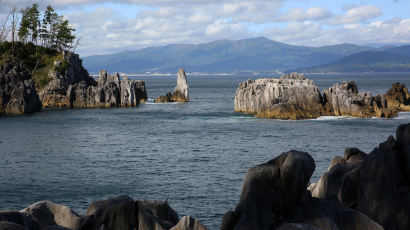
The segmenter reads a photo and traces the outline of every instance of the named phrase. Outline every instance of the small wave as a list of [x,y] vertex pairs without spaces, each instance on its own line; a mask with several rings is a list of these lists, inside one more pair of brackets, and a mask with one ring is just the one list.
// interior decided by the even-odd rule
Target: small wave
[[397,117],[393,118],[394,119],[410,119],[410,112],[400,112]]
[[149,105],[154,105],[152,104],[159,105],[164,105],[169,104],[167,105],[172,104],[180,104],[180,102],[175,102],[159,103],[155,103],[153,98],[149,98],[144,104]]
[[321,116],[315,119],[310,119],[308,120],[321,121],[325,121],[342,120],[347,120],[358,119],[357,117],[347,116]]

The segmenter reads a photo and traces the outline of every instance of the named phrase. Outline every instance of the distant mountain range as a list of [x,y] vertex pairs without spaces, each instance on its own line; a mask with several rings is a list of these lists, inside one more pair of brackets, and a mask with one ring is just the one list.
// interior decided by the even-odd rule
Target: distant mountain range
[[179,67],[183,67],[189,72],[219,73],[250,72],[283,72],[294,69],[304,72],[365,72],[388,71],[395,70],[393,72],[410,71],[410,64],[409,60],[410,46],[377,48],[347,44],[319,47],[294,46],[270,40],[263,37],[233,41],[229,40],[222,40],[196,45],[171,45],[147,48],[134,51],[129,51],[106,55],[96,55],[83,58],[84,67],[91,73],[98,73],[101,68],[111,72],[136,73],[175,73]]

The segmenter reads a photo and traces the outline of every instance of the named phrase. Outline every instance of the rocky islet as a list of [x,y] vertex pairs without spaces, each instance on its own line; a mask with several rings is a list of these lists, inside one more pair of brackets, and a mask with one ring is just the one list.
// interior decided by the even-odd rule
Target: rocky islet
[[364,118],[379,117],[383,117],[390,118],[396,116],[401,111],[410,111],[410,96],[404,84],[395,83],[392,87],[386,94],[375,96],[365,92],[360,93],[354,82],[343,82],[340,84],[336,83],[328,89],[324,90],[322,94],[317,86],[314,85],[313,81],[305,78],[303,74],[294,73],[284,75],[279,79],[264,79],[250,80],[240,83],[236,91],[234,105],[235,112],[242,112],[255,115],[264,118],[291,119],[295,120],[300,119],[309,119],[316,118],[320,116],[351,116]]

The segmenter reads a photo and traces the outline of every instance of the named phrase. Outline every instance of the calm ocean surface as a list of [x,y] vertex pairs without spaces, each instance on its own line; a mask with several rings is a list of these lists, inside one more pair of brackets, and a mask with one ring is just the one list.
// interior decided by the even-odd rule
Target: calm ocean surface
[[[410,113],[401,113],[398,118],[386,119],[331,118],[327,117],[314,120],[292,121],[261,119],[233,112],[234,93],[239,82],[258,77],[240,76],[187,76],[190,89],[190,102],[185,104],[143,104],[136,108],[100,109],[55,109],[29,115],[0,118],[0,210],[7,209],[19,210],[39,200],[48,200],[69,206],[82,215],[90,202],[119,195],[126,194],[136,199],[165,200],[169,195],[169,203],[181,216],[190,214],[212,229],[217,229],[224,213],[234,208],[239,199],[242,180],[250,167],[267,161],[286,151],[293,149],[309,152],[316,161],[316,170],[311,180],[315,182],[326,169],[335,155],[342,155],[345,147],[357,147],[366,152],[370,151],[390,135],[394,135],[397,125],[410,122]],[[410,86],[410,74],[350,74],[346,75],[307,75],[322,89],[344,80],[354,80],[361,91],[368,91],[374,94],[384,93],[393,83],[398,81]],[[176,83],[176,76],[136,77],[145,80],[149,98],[153,98],[172,90]]]

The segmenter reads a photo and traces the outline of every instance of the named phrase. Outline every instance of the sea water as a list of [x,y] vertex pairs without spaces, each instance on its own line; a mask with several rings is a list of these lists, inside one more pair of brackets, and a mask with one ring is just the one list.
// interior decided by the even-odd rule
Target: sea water
[[[53,109],[33,114],[0,118],[0,210],[8,209],[19,210],[37,201],[46,200],[69,206],[80,214],[84,213],[90,202],[125,194],[135,199],[164,200],[168,197],[168,201],[180,216],[191,215],[212,229],[217,229],[224,213],[235,208],[240,196],[242,180],[250,167],[270,160],[282,153],[293,149],[310,153],[316,161],[316,170],[310,181],[317,182],[335,156],[342,156],[346,147],[357,147],[368,153],[395,132],[398,125],[410,122],[410,113],[401,113],[394,119],[338,117],[321,117],[317,119],[296,121],[260,119],[233,111],[235,90],[240,82],[262,76],[190,76],[188,78],[190,103],[152,104],[152,99],[174,89],[176,76],[136,77],[145,81],[150,101],[135,108],[99,109]],[[344,80],[355,80],[360,90],[377,94],[386,92],[394,82],[403,82],[410,87],[410,74],[341,74],[337,75],[307,75],[322,89]]]

